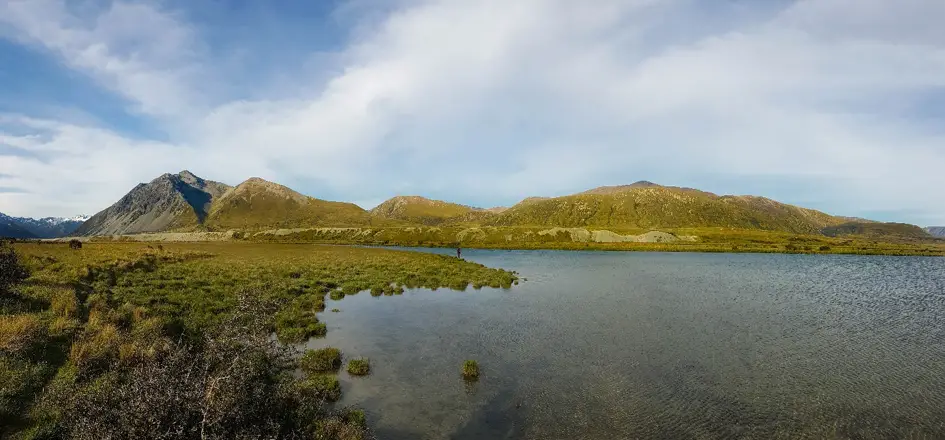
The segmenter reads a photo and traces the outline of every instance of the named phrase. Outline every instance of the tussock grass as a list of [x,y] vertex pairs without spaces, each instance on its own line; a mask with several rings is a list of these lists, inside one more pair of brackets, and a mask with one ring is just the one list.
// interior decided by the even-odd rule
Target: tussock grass
[[477,361],[473,360],[466,360],[463,364],[461,372],[463,377],[468,380],[473,380],[478,379],[480,374],[479,367]]
[[306,351],[299,360],[299,365],[302,370],[308,374],[323,373],[337,371],[342,365],[342,355],[339,349],[332,347],[328,347],[320,349]]
[[[276,402],[336,401],[341,393],[338,378],[321,374],[341,367],[340,351],[329,349],[307,354],[300,360],[282,358],[296,351],[272,341],[273,332],[281,342],[294,343],[325,334],[328,328],[318,317],[330,292],[352,294],[378,286],[382,295],[402,293],[404,286],[434,288],[458,285],[457,280],[484,284],[512,284],[515,274],[443,256],[378,249],[248,242],[168,243],[155,247],[139,242],[92,242],[86,242],[80,251],[70,249],[68,243],[15,243],[16,253],[0,248],[6,267],[24,267],[5,279],[0,300],[0,416],[0,438],[24,432],[52,432],[73,422],[61,417],[65,410],[99,422],[86,425],[90,429],[123,429],[127,426],[109,426],[101,421],[115,419],[113,412],[142,410],[158,401],[139,407],[96,403],[100,395],[123,402],[169,397],[169,402],[194,402],[205,398],[203,384],[185,382],[207,374],[235,379],[215,364],[219,358],[243,372],[237,382],[220,382],[234,400],[216,399],[219,404],[251,405],[261,415]],[[319,411],[308,428],[332,438],[357,438],[364,433],[363,413]],[[367,359],[357,359],[348,365],[351,374],[368,374],[370,367]],[[199,390],[194,395],[166,396],[160,393],[167,389]],[[288,373],[298,365],[310,373],[302,381]],[[145,387],[125,394],[124,380]],[[252,355],[242,357],[240,347],[252,347]],[[64,405],[66,401],[82,402],[82,408]],[[283,396],[271,401],[258,400],[255,393],[268,398]],[[165,384],[148,388],[149,380]],[[222,408],[220,414],[236,413]]]
[[370,361],[366,358],[358,358],[350,360],[347,366],[347,372],[352,375],[361,376],[369,374],[370,370]]

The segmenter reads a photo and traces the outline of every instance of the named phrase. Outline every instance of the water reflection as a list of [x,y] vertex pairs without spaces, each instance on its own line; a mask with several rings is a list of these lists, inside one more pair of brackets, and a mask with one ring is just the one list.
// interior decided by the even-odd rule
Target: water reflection
[[[312,347],[339,346],[348,357],[370,357],[373,375],[363,378],[342,377],[344,393],[341,403],[363,406],[382,439],[500,438],[567,439],[635,438],[941,438],[945,432],[945,259],[898,257],[686,254],[465,250],[464,257],[491,266],[515,270],[530,280],[510,290],[408,291],[402,296],[374,298],[365,293],[327,304],[343,312],[322,314],[329,327],[328,338],[311,342]],[[465,359],[476,359],[483,371],[479,381],[470,385],[461,378],[460,369]]]

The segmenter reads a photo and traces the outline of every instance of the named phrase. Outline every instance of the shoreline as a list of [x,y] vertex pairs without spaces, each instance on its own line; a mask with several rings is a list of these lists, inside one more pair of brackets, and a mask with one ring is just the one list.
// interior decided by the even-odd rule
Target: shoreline
[[[945,257],[945,243],[925,243],[907,244],[883,242],[860,243],[852,246],[836,245],[798,245],[777,242],[749,245],[738,243],[685,241],[669,243],[614,243],[542,242],[509,244],[489,243],[460,243],[460,247],[467,249],[502,250],[542,250],[575,251],[700,253],[761,254],[813,255],[855,255]],[[453,249],[457,247],[457,243],[411,241],[397,242],[393,241],[315,240],[293,239],[289,237],[271,237],[266,240],[251,238],[235,238],[225,233],[158,233],[100,237],[69,237],[33,240],[17,240],[18,242],[63,243],[76,239],[84,242],[105,243],[124,243],[129,242],[152,243],[210,243],[215,242],[273,244],[306,244],[344,246],[420,248]]]

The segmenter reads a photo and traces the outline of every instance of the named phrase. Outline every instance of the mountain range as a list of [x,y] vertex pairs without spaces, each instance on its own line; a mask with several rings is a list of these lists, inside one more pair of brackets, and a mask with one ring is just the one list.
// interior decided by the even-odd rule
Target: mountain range
[[[600,187],[561,197],[528,197],[514,206],[484,209],[416,196],[397,196],[368,211],[352,203],[322,200],[301,194],[287,187],[258,178],[251,178],[234,187],[201,178],[188,171],[175,174],[164,174],[148,183],[139,184],[114,204],[93,216],[69,233],[82,236],[133,234],[151,232],[297,229],[327,227],[377,228],[382,227],[529,227],[602,229],[628,231],[697,228],[721,228],[829,236],[858,235],[879,239],[886,237],[925,239],[940,230],[925,230],[913,225],[873,222],[869,220],[835,216],[822,212],[781,203],[764,197],[719,195],[695,189],[669,186],[643,181],[628,185]],[[52,233],[39,234],[22,222],[15,222],[4,216],[0,221],[0,235],[44,237]]]
[[68,236],[74,233],[78,227],[89,218],[86,216],[77,216],[68,218],[54,217],[49,217],[36,219],[24,217],[13,217],[0,213],[0,237],[21,238],[54,238]]

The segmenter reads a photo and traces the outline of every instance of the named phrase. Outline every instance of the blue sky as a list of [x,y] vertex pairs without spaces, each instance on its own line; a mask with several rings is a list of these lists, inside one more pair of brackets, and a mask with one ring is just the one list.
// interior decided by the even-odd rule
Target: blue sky
[[569,194],[597,186],[645,180],[729,194],[756,194],[837,214],[929,225],[945,223],[945,29],[945,2],[938,0],[805,0],[799,1],[605,0],[589,3],[564,0],[373,0],[294,1],[204,0],[131,1],[0,0],[0,212],[27,217],[98,212],[140,182],[184,169],[234,185],[253,175],[270,179],[316,197],[356,202],[368,208],[396,194],[416,194],[481,206],[510,205],[527,196]]

